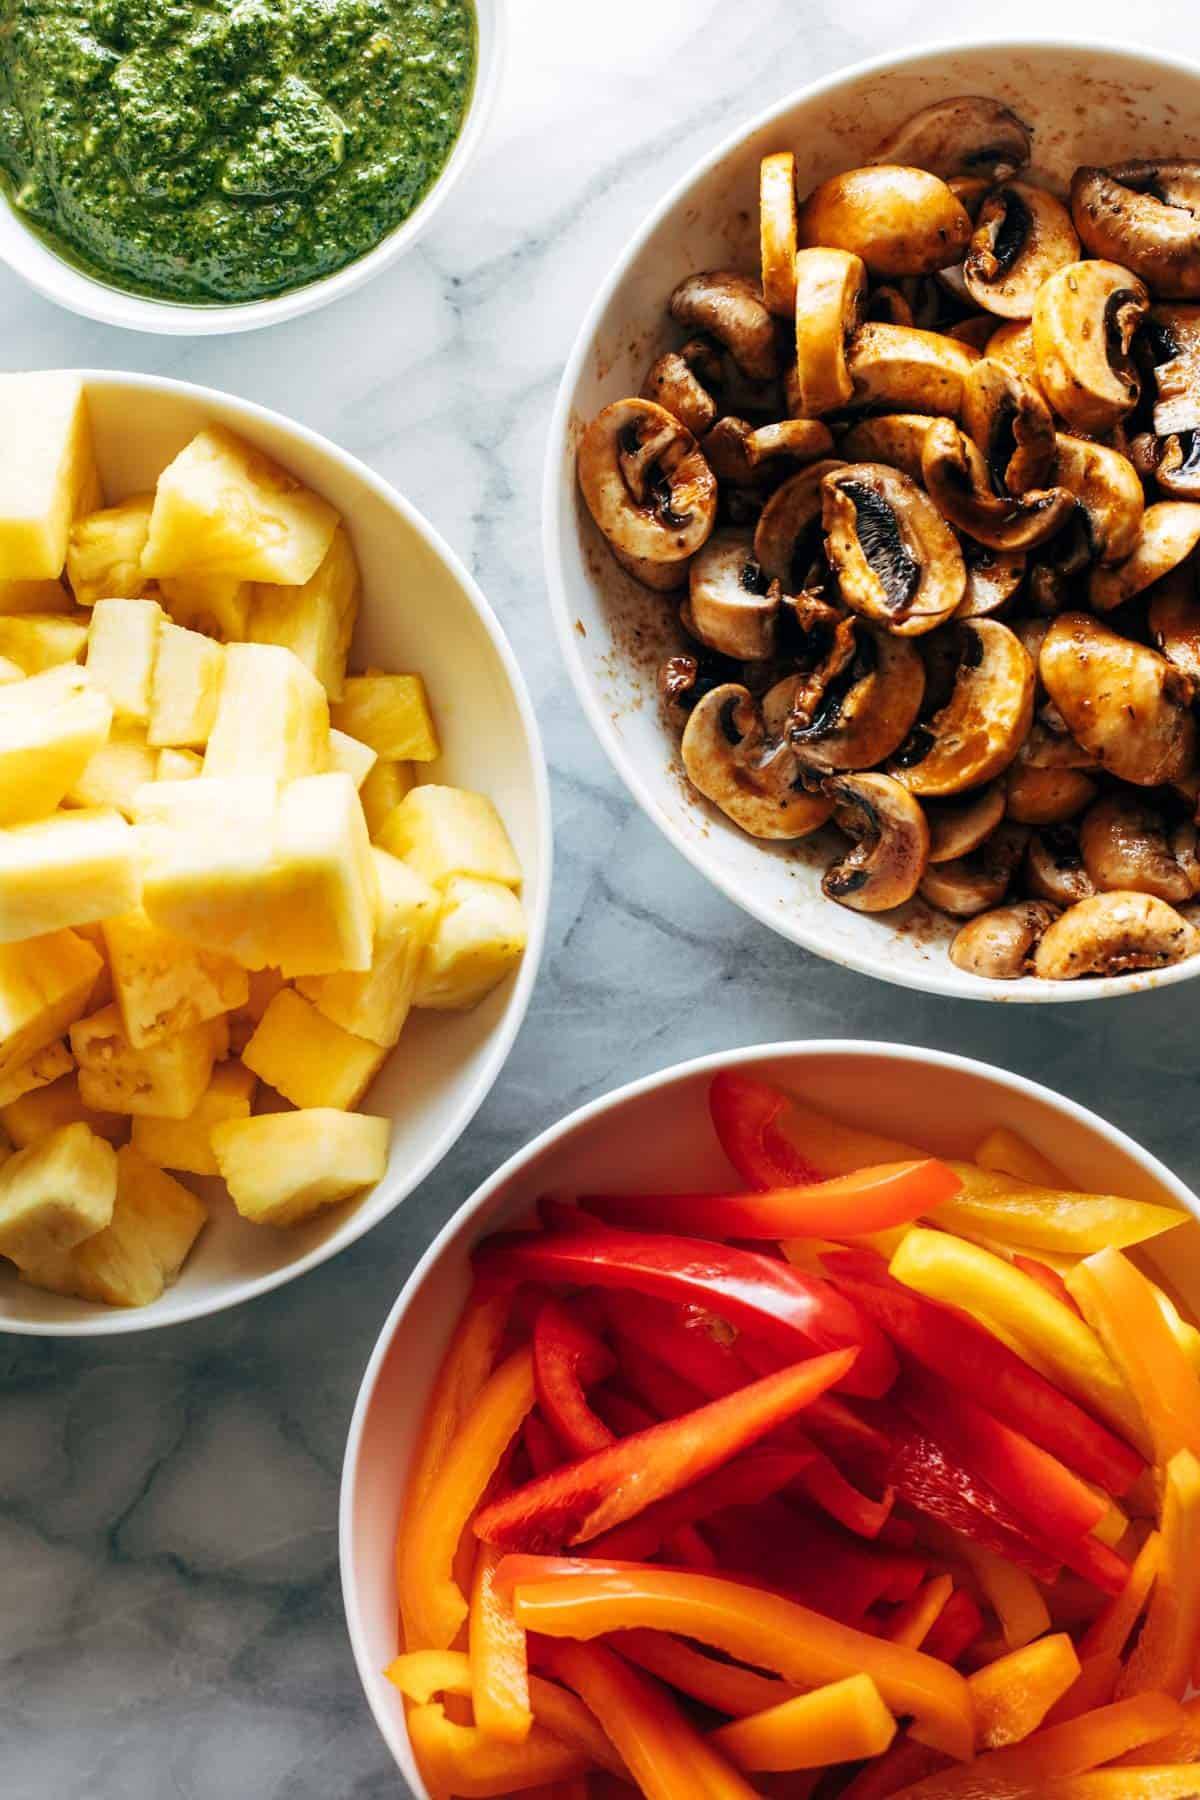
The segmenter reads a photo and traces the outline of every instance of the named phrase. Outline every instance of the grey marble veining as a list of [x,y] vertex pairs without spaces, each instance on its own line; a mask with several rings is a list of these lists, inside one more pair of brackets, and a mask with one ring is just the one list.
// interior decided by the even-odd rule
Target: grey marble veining
[[336,1495],[343,1438],[362,1369],[391,1301],[428,1237],[496,1163],[555,1118],[612,1085],[696,1053],[788,1036],[867,1036],[941,1046],[1010,1066],[1098,1108],[1196,1182],[1194,987],[1086,1007],[1021,1009],[946,1002],[878,985],[794,951],[709,889],[637,813],[589,736],[560,667],[544,607],[539,548],[540,461],[553,393],[579,317],[615,254],[666,185],[748,113],[838,65],[924,40],[1041,28],[1180,48],[1181,4],[1147,0],[1136,11],[1109,0],[1017,0],[995,9],[974,0],[723,0],[608,0],[604,7],[512,0],[514,44],[502,99],[482,153],[434,231],[405,263],[338,308],[250,338],[172,342],[103,329],[55,310],[0,273],[0,362],[5,366],[94,365],[159,371],[230,389],[291,413],[371,462],[433,519],[469,562],[502,616],[534,690],[553,773],[558,846],[552,931],[534,1007],[501,1081],[463,1142],[397,1215],[329,1266],[249,1307],[182,1329],[92,1344],[0,1337],[0,1786],[7,1800],[369,1800],[404,1791],[362,1702],[344,1630],[336,1567]]

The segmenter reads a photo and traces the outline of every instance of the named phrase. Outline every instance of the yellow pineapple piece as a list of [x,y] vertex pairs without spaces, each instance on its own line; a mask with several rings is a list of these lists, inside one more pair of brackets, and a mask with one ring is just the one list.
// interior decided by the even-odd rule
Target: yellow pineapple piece
[[157,753],[148,746],[144,727],[121,720],[114,724],[107,740],[89,761],[66,795],[67,802],[76,807],[115,808],[132,819],[134,796],[145,783],[155,780],[157,773]]
[[109,1225],[65,1255],[22,1272],[30,1284],[113,1306],[139,1307],[153,1302],[176,1277],[208,1217],[205,1207],[191,1191],[145,1159],[131,1144],[116,1152],[116,1196]]
[[13,942],[129,910],[138,904],[140,877],[136,840],[126,820],[116,810],[82,809],[0,829],[0,942]]
[[210,1020],[148,1046],[134,1048],[125,1033],[116,1004],[73,1024],[68,1035],[79,1070],[79,1092],[84,1103],[95,1110],[185,1118],[194,1111],[211,1078],[216,1048]]
[[270,775],[283,782],[325,771],[329,766],[329,710],[325,693],[319,682],[290,651],[272,645],[234,644],[227,647],[219,702],[205,757],[205,776]]
[[203,429],[159,476],[143,563],[144,573],[155,576],[220,575],[248,581],[299,585],[311,580],[326,555],[339,520],[338,512],[271,459],[224,427]]
[[113,998],[111,975],[107,959],[107,947],[100,921],[87,921],[72,928],[80,938],[85,939],[97,952],[101,959],[101,969],[84,1010],[94,1012],[109,1004]]
[[376,874],[362,809],[351,778],[343,773],[329,773],[292,782],[280,795],[269,905],[273,918],[267,959],[287,977],[371,968],[377,890]]
[[65,565],[69,528],[75,517],[100,505],[100,487],[93,454],[86,399],[80,377],[61,372],[0,373],[0,419],[10,424],[0,440],[0,580],[35,580],[59,578]]
[[16,615],[0,615],[0,655],[14,663],[27,675],[35,675],[64,664],[81,662],[87,646],[87,614],[61,614],[28,612]]
[[130,1122],[128,1115],[100,1112],[86,1106],[80,1096],[77,1075],[72,1072],[44,1087],[29,1090],[0,1108],[0,1123],[15,1147],[22,1148],[43,1138],[67,1124],[83,1122],[95,1133],[111,1142],[119,1142],[128,1134]]
[[410,1007],[422,955],[437,925],[441,895],[405,864],[378,848],[372,854],[378,880],[379,895],[372,966],[366,973],[342,973],[298,979],[297,988],[327,1018],[348,1032],[388,1048],[398,1040]]
[[155,778],[162,783],[193,779],[203,774],[203,759],[192,751],[181,748],[165,748],[158,752]]
[[148,742],[154,747],[177,746],[200,748],[206,745],[216,717],[224,670],[225,650],[206,636],[164,620],[159,631],[157,654],[151,684]]
[[92,685],[84,671],[71,664],[28,679],[0,685],[0,826],[52,812],[106,741],[111,723],[111,702]]
[[29,1061],[0,1078],[0,1109],[8,1106],[27,1094],[46,1088],[74,1070],[74,1063],[66,1043],[60,1040],[36,1052]]
[[163,577],[159,584],[163,605],[175,623],[224,642],[243,640],[247,636],[253,592],[252,584],[229,576],[179,576]]
[[52,1260],[106,1227],[112,1216],[117,1184],[117,1162],[112,1146],[81,1122],[64,1126],[10,1157],[0,1168],[0,1253],[24,1268],[36,1267],[39,1261]]
[[323,1206],[343,1200],[380,1181],[386,1173],[390,1122],[384,1118],[320,1108],[259,1116],[220,1124],[212,1130],[212,1147],[238,1212],[252,1222],[280,1226],[295,1225]]
[[88,639],[86,666],[91,679],[110,696],[115,716],[147,724],[150,715],[151,687],[163,611],[153,599],[98,599],[92,610]]
[[26,680],[25,671],[9,659],[0,657],[0,686]]
[[241,1055],[245,1066],[299,1108],[354,1108],[386,1058],[386,1049],[341,1029],[293,989],[284,988],[275,996]]
[[390,814],[413,787],[414,779],[412,765],[406,762],[386,761],[379,759],[374,765],[360,787],[359,792],[371,838],[375,840]]
[[474,1006],[519,963],[527,938],[523,909],[511,889],[492,881],[456,876],[446,884],[442,913],[418,972],[413,1005],[438,1010],[465,1010]]
[[435,887],[443,887],[453,876],[468,876],[517,888],[521,881],[521,869],[504,825],[491,801],[483,795],[456,788],[430,785],[413,788],[387,820],[378,835],[379,846],[402,858]]
[[365,781],[377,761],[375,754],[369,747],[341,732],[332,729],[329,736],[330,752],[329,769],[349,774],[360,794]]
[[254,642],[278,645],[290,649],[323,685],[331,702],[342,698],[347,658],[358,610],[359,570],[345,528],[339,524],[324,559],[311,579],[301,586],[255,585],[248,636]]
[[192,1114],[182,1121],[144,1116],[133,1120],[132,1144],[155,1166],[200,1176],[218,1176],[220,1172],[209,1138],[213,1127],[230,1119],[242,1119],[250,1117],[257,1082],[254,1073],[238,1062],[227,1062],[214,1069],[211,1082]]
[[159,929],[140,910],[105,919],[102,925],[118,1008],[126,1034],[134,1048],[141,1048],[245,1004],[248,994],[247,972],[227,956],[198,947]]
[[229,1018],[231,1046],[234,1053],[240,1056],[271,1001],[285,985],[283,974],[277,968],[266,968],[248,973],[249,993],[244,1005],[230,1012]]
[[88,608],[103,598],[139,598],[148,584],[140,564],[148,534],[153,494],[142,494],[77,519],[70,530],[66,555],[66,570],[77,603]]
[[368,744],[382,760],[429,762],[441,754],[423,680],[419,675],[374,673],[346,679],[343,697],[332,709],[333,726]]
[[33,613],[45,615],[66,613],[74,610],[74,601],[60,580],[30,581],[0,581],[0,614],[11,615]]
[[73,932],[66,929],[16,944],[0,944],[0,1079],[5,1079],[64,1033],[68,1026],[84,1014],[104,963],[93,947]]

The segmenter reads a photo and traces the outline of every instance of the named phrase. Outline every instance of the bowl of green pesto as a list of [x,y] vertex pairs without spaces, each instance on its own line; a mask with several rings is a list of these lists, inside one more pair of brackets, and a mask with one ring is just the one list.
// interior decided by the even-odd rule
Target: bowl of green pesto
[[195,334],[249,328],[297,315],[355,288],[408,248],[456,181],[480,136],[499,73],[503,0],[0,0],[0,257],[45,294],[88,316],[139,329]]

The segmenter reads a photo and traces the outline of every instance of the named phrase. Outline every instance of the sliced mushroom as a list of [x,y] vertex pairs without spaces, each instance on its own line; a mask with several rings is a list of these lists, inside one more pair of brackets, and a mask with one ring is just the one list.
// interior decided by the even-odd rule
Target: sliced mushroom
[[1039,658],[1041,646],[1049,626],[1049,620],[1042,618],[1024,618],[1012,622],[1010,627],[1030,656],[1036,666]]
[[930,720],[919,723],[889,765],[889,772],[915,794],[935,796],[959,793],[994,779],[1011,762],[1030,728],[1033,711],[1035,676],[1033,664],[1014,633],[993,619],[973,619],[954,626],[962,650],[950,699]]
[[1026,555],[1020,551],[999,551],[981,544],[971,537],[964,537],[962,543],[967,579],[965,595],[954,615],[955,619],[991,616],[1007,606],[1020,588],[1026,569]]
[[766,308],[778,317],[789,318],[794,314],[796,296],[795,267],[797,247],[797,210],[795,156],[792,152],[776,152],[763,157],[760,166],[760,238],[762,293]]
[[848,404],[854,387],[847,366],[847,345],[862,319],[866,285],[866,270],[861,258],[847,250],[821,246],[801,250],[795,258],[795,330],[794,411],[812,418]]
[[1052,406],[1074,431],[1097,435],[1110,431],[1137,404],[1141,383],[1130,353],[1133,337],[1149,308],[1149,296],[1141,280],[1128,269],[1108,261],[1074,262],[1056,272],[1038,288],[1032,319],[1039,385]]
[[1186,876],[1191,898],[1200,897],[1200,831],[1194,821],[1190,820],[1176,825],[1170,834],[1170,846],[1172,854]]
[[[1034,769],[1061,771],[1066,770],[1094,771],[1099,766],[1095,757],[1070,735],[1056,708],[1044,705],[1020,751],[1020,762]],[[1037,622],[1045,625],[1037,651],[1040,672],[1040,649],[1049,630],[1049,621]],[[1032,654],[1033,646],[1023,637]]]
[[1140,536],[1145,508],[1143,488],[1132,463],[1118,451],[1076,436],[1057,434],[1053,482],[1073,494],[1082,513],[1090,551],[1096,561],[1107,564],[1122,561],[1132,551]]
[[994,321],[981,314],[976,314],[946,327],[945,334],[954,340],[977,352],[981,356],[986,353],[986,347],[993,333]]
[[579,452],[579,481],[590,513],[620,561],[644,583],[667,590],[686,581],[688,559],[710,536],[716,516],[717,484],[691,433],[663,408],[643,399],[624,399],[606,406],[584,433]]
[[860,327],[851,341],[847,364],[852,384],[852,404],[884,412],[912,412],[958,418],[961,414],[964,382],[978,356],[969,347],[940,333],[907,327],[867,323]]
[[1169,660],[1200,684],[1200,598],[1197,594],[1194,566],[1180,565],[1156,585],[1150,596],[1147,618],[1154,643]]
[[899,470],[918,484],[922,478],[922,454],[926,431],[933,421],[930,415],[910,413],[891,413],[865,418],[854,424],[841,440],[841,449],[847,461],[882,463]]
[[996,550],[1028,550],[1046,541],[1060,530],[1075,509],[1075,499],[1063,488],[1034,490],[1016,495],[992,492],[987,464],[974,443],[950,419],[937,419],[925,436],[922,464],[925,488],[943,517],[980,542]]
[[944,178],[957,175],[1016,170],[1030,160],[1031,131],[1011,110],[998,101],[984,96],[968,95],[935,102],[919,110],[884,139],[871,161],[902,164],[926,169]]
[[833,819],[844,832],[855,840],[855,848],[828,868],[821,884],[826,896],[854,910],[871,913],[889,910],[913,898],[928,860],[929,832],[921,807],[904,788],[884,774],[868,773],[834,776],[823,784],[833,804]]
[[1160,436],[1192,431],[1200,426],[1200,306],[1158,303],[1152,306],[1145,326],[1144,339],[1151,347],[1157,396],[1153,414],[1154,431]]
[[1163,492],[1176,499],[1200,500],[1200,430],[1191,430],[1172,435],[1163,441],[1162,453],[1155,472],[1158,485]]
[[914,322],[913,309],[907,297],[898,286],[888,283],[882,283],[873,287],[868,294],[861,317],[866,320],[897,325],[912,326]]
[[840,459],[825,459],[812,464],[784,482],[771,496],[764,507],[755,532],[754,555],[769,580],[778,580],[786,592],[795,592],[803,583],[797,561],[810,531],[814,530],[822,514],[824,477],[844,467]]
[[1050,697],[1076,741],[1111,773],[1138,786],[1155,786],[1183,778],[1195,763],[1196,727],[1190,709],[1193,687],[1191,680],[1153,649],[1124,638],[1087,614],[1071,613],[1056,618],[1044,640],[1038,668]]
[[715,423],[718,412],[717,402],[701,378],[688,354],[689,345],[680,350],[668,352],[657,359],[648,372],[642,390],[642,397],[656,403],[677,418],[684,427],[698,439],[702,438]]
[[971,231],[970,217],[942,179],[923,169],[893,164],[877,164],[836,174],[814,189],[800,209],[799,240],[802,246],[831,246],[859,255],[873,275],[896,276],[927,274],[960,260]]
[[1067,980],[1088,976],[1113,976],[1135,971],[1162,969],[1200,951],[1200,931],[1166,902],[1147,894],[1118,891],[1096,895],[1078,902],[1049,927],[1038,946],[1034,965],[1035,973],[1044,979]]
[[1054,422],[1039,389],[1020,375],[1011,365],[984,356],[973,366],[964,385],[962,427],[984,458],[994,494],[1020,495],[1051,485],[1057,455]]
[[994,330],[987,342],[985,353],[989,359],[1000,362],[1012,368],[1026,381],[1040,390],[1032,326],[1028,320],[1008,322]]
[[[911,644],[858,618],[853,624],[854,655],[827,684],[807,719],[798,720],[792,712],[792,698],[803,677],[793,676],[780,685],[779,697],[792,715],[786,727],[788,741],[803,765],[826,772],[867,769],[883,761],[903,742],[919,713],[925,686],[924,664]],[[768,695],[763,711],[771,719]]]
[[959,544],[929,497],[902,473],[881,463],[848,465],[826,476],[823,482],[826,550],[843,598],[851,608],[902,635],[917,635],[932,630],[956,609],[965,591],[965,569]]
[[1085,166],[1076,170],[1070,186],[1073,219],[1084,244],[1094,257],[1108,258],[1127,266],[1163,299],[1190,299],[1200,297],[1200,210],[1193,198],[1200,165],[1186,162],[1131,161],[1108,169]]
[[929,801],[924,805],[930,830],[930,864],[937,865],[961,859],[977,849],[999,824],[1005,814],[1005,797],[1003,783],[993,782],[977,791],[970,793],[961,800]]
[[952,941],[949,952],[952,962],[965,972],[987,979],[1017,980],[1033,972],[1035,955],[1041,938],[1057,917],[1056,908],[1043,901],[1025,900],[984,912],[961,927]]
[[1008,816],[1020,823],[1043,826],[1063,823],[1075,817],[1095,798],[1096,785],[1083,771],[1061,768],[1042,768],[1023,762],[1019,756],[1008,769],[1005,779]]
[[1076,262],[1081,250],[1067,207],[1045,190],[1022,181],[1011,181],[994,190],[983,202],[963,263],[963,281],[972,300],[989,313],[1006,319],[1025,320],[1033,315],[1035,297],[1044,283],[1064,266]]
[[1110,611],[1165,577],[1190,556],[1200,541],[1200,504],[1165,501],[1154,503],[1145,509],[1138,537],[1128,555],[1113,567],[1093,569],[1089,585],[1089,598],[1093,607],[1102,612]]
[[999,904],[1006,894],[1025,850],[1028,833],[1017,827],[1002,826],[992,833],[980,848],[965,856],[927,867],[918,891],[928,903],[955,917],[969,918]]
[[749,487],[760,485],[770,461],[785,459],[806,463],[827,455],[833,450],[833,439],[826,426],[815,420],[790,418],[756,427],[746,420],[727,414],[717,422],[701,443],[701,450],[718,480]]
[[1095,893],[1095,887],[1084,865],[1077,826],[1065,823],[1033,831],[1027,847],[1024,866],[1024,884],[1029,894],[1065,908]]
[[718,653],[739,660],[763,660],[773,655],[780,600],[778,585],[769,582],[753,556],[753,535],[747,530],[725,529],[716,531],[691,561],[689,572],[689,594],[681,615],[686,629],[702,643]]
[[833,809],[830,799],[797,786],[799,768],[788,746],[767,736],[759,708],[743,685],[731,683],[713,689],[696,704],[688,720],[681,745],[684,768],[693,786],[747,833],[763,839],[788,840],[803,837],[825,823]]
[[706,332],[723,344],[742,373],[753,380],[771,380],[779,374],[780,362],[776,326],[755,281],[736,271],[719,270],[700,273],[685,279],[673,292],[668,306],[672,317],[685,329]]
[[1080,823],[1080,845],[1086,870],[1098,891],[1130,890],[1153,895],[1179,906],[1194,897],[1190,876],[1173,854],[1164,817],[1139,797],[1124,791],[1105,794],[1091,806]]

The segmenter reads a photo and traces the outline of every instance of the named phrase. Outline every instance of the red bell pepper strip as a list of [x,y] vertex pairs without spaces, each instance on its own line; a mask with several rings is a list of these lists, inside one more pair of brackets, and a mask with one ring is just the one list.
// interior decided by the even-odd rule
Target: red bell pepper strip
[[537,1413],[533,1412],[528,1415],[525,1421],[522,1434],[522,1442],[531,1467],[535,1475],[545,1474],[560,1466],[565,1459],[559,1441],[546,1423]]
[[1039,1259],[1014,1253],[1011,1258],[1013,1265],[1039,1284],[1046,1291],[1071,1309],[1081,1318],[1082,1314],[1060,1273]]
[[619,1332],[614,1332],[613,1342],[620,1366],[623,1383],[656,1421],[677,1417],[694,1410],[704,1403],[707,1396],[671,1368]]
[[858,1624],[872,1606],[881,1601],[898,1604],[914,1595],[929,1571],[925,1556],[882,1549],[854,1538],[836,1526],[792,1508],[776,1498],[749,1509],[731,1509],[705,1521],[705,1534],[717,1547],[723,1567],[793,1594],[800,1600],[848,1623]]
[[590,1555],[607,1560],[642,1561],[652,1558],[681,1526],[699,1521],[731,1506],[755,1505],[790,1485],[818,1452],[790,1449],[784,1450],[760,1450],[738,1457],[694,1484],[650,1506],[634,1518],[593,1540],[588,1547]]
[[685,1237],[651,1236],[599,1227],[585,1234],[510,1233],[486,1241],[474,1255],[479,1276],[494,1283],[543,1280],[637,1290],[661,1298],[695,1302],[797,1358],[854,1347],[859,1353],[845,1373],[848,1392],[878,1396],[887,1390],[896,1374],[895,1358],[884,1334],[828,1282],[754,1252]]
[[1116,1496],[1126,1492],[1145,1466],[1137,1453],[966,1314],[923,1297],[889,1276],[882,1259],[868,1252],[830,1252],[823,1260],[837,1286],[911,1357],[969,1395],[986,1396],[990,1413],[1054,1454],[1069,1467]]
[[618,1439],[629,1436],[658,1422],[659,1416],[614,1387],[606,1385],[596,1390],[592,1396],[592,1408]]
[[584,1543],[643,1511],[648,1505],[702,1478],[802,1411],[810,1399],[843,1377],[856,1355],[851,1349],[803,1362],[678,1419],[667,1421],[519,1488],[481,1509],[474,1521],[476,1536],[510,1551]]
[[941,1445],[918,1429],[900,1429],[895,1434],[889,1477],[899,1497],[909,1505],[1017,1564],[1042,1581],[1054,1582],[1061,1566],[1049,1552],[1030,1542],[1020,1519],[985,1485],[948,1457]]
[[[818,1451],[797,1477],[795,1488],[855,1534],[868,1539],[876,1538],[890,1516],[895,1497],[892,1488],[886,1488],[880,1500],[873,1500],[850,1483],[824,1453]],[[786,1442],[798,1441],[801,1435],[788,1432]]]
[[583,1387],[607,1378],[615,1369],[614,1359],[604,1344],[569,1314],[558,1301],[545,1300],[535,1320],[533,1339],[535,1381],[540,1408],[567,1453],[574,1458],[585,1456],[614,1442],[613,1432],[594,1414],[586,1399]]
[[957,1587],[921,1646],[927,1653],[952,1664],[956,1663],[964,1653],[982,1634],[985,1628],[983,1616],[975,1600],[966,1589]]
[[[721,1398],[747,1384],[752,1375],[730,1341],[722,1341],[714,1331],[730,1329],[703,1308],[656,1300],[642,1294],[614,1291],[605,1296],[607,1316],[619,1333],[672,1370],[708,1399]],[[789,1359],[777,1357],[761,1373],[775,1373]]]
[[820,1172],[805,1159],[776,1122],[788,1103],[788,1095],[767,1083],[735,1070],[724,1070],[714,1077],[709,1090],[709,1112],[723,1151],[741,1178],[751,1187],[762,1192],[775,1187],[801,1186],[821,1179]]

